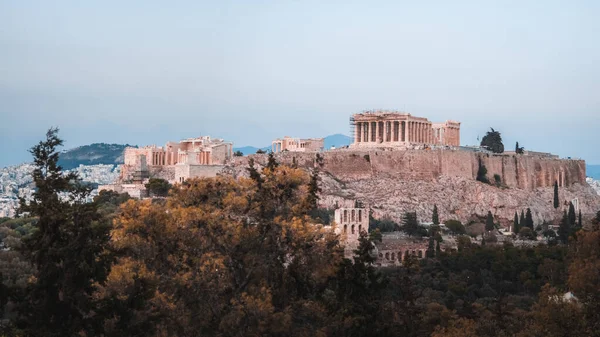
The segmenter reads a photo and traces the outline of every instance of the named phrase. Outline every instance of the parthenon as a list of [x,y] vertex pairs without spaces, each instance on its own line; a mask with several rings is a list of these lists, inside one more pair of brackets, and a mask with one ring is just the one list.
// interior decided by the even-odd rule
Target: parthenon
[[377,110],[354,114],[351,119],[354,129],[354,141],[351,147],[368,147],[399,146],[411,144],[459,146],[460,142],[460,122],[452,121],[447,121],[443,123],[432,123],[427,118],[413,116],[408,113],[404,113],[389,111]]

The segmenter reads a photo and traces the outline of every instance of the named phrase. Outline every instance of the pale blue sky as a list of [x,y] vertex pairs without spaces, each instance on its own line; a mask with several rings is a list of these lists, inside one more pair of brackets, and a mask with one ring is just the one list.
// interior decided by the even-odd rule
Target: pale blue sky
[[582,157],[592,164],[600,164],[597,135],[600,122],[600,1],[256,1],[56,1],[0,0],[0,167],[29,160],[26,149],[40,139],[49,126],[58,125],[68,148],[94,142],[149,144],[206,134],[234,141],[237,146],[249,145],[264,146],[279,136],[310,137],[349,132],[348,117],[353,113],[372,108],[398,109],[436,121],[454,119],[462,122],[462,144],[472,144],[491,126],[501,131],[507,148],[512,149],[516,140],[530,150],[551,151],[564,156]]

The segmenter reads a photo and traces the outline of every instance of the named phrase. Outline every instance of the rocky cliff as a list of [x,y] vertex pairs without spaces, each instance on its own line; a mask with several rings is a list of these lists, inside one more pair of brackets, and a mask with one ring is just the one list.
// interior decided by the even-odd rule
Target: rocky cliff
[[[527,208],[531,208],[535,222],[550,221],[560,217],[565,206],[573,199],[578,199],[583,215],[591,215],[600,210],[600,197],[586,182],[585,162],[578,160],[564,160],[546,157],[495,155],[463,151],[443,150],[373,150],[369,151],[330,151],[323,153],[324,163],[322,170],[322,206],[350,205],[356,200],[361,200],[372,207],[376,216],[388,216],[398,222],[405,211],[416,211],[420,219],[426,221],[431,218],[433,205],[437,204],[441,219],[455,219],[466,221],[474,216],[484,216],[490,211],[505,224],[512,220],[515,213]],[[290,164],[294,158],[300,167],[311,168],[315,166],[315,154],[289,152],[276,154],[279,161]],[[480,160],[487,169],[489,180],[494,181],[494,175],[498,175],[502,181],[500,187],[478,182],[476,178]],[[236,158],[231,174],[244,175],[247,158]],[[556,180],[562,183],[559,192],[561,206],[556,211],[553,207],[553,185]],[[258,164],[266,164],[267,155],[252,155]]]

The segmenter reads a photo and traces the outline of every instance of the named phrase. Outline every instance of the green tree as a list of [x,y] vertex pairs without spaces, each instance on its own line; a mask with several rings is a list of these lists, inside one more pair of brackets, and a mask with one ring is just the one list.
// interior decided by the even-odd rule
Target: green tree
[[233,155],[239,157],[241,157],[245,155],[240,151],[238,150],[234,152]]
[[266,167],[268,169],[272,171],[274,171],[279,165],[274,156],[274,153],[272,152],[271,151],[268,155],[268,161]]
[[579,209],[578,218],[578,220],[577,229],[581,229],[583,228],[582,219],[582,214],[581,209]]
[[519,218],[518,219],[518,214],[519,213],[515,212],[513,223],[513,233],[518,234],[520,229]]
[[556,210],[559,206],[559,199],[558,188],[558,184],[556,180],[554,186],[553,203],[554,207]]
[[428,245],[428,249],[426,251],[426,257],[431,258],[435,257],[435,246],[434,239],[431,235],[431,237],[429,237]]
[[416,212],[406,212],[403,217],[402,224],[402,230],[408,234],[410,236],[418,235],[420,232],[420,230],[417,218]]
[[568,215],[567,216],[567,212],[565,209],[558,231],[558,236],[560,241],[565,244],[568,243],[568,238],[571,232],[571,227]]
[[150,178],[148,182],[145,186],[150,196],[163,197],[167,197],[168,193],[171,188],[171,184],[166,180],[158,178]]
[[522,154],[524,153],[524,149],[523,147],[519,147],[519,143],[517,142],[516,141],[515,152],[517,154]]
[[495,227],[493,215],[492,215],[491,211],[488,211],[488,214],[487,214],[485,227],[486,231],[490,231],[494,230]]
[[492,128],[489,130],[483,138],[480,145],[485,148],[495,153],[504,153],[504,146],[502,142],[501,134],[497,131]]
[[531,229],[528,227],[524,227],[520,229],[519,234],[519,238],[526,240],[535,240],[536,238],[535,232]]
[[527,224],[525,220],[525,214],[523,210],[521,212],[519,223],[521,228],[526,227],[527,227]]
[[534,229],[534,225],[532,215],[530,208],[527,208],[525,218],[525,226],[533,230]]
[[569,223],[571,228],[574,228],[576,224],[577,219],[576,218],[576,214],[574,206],[572,202],[569,203],[568,217]]
[[27,336],[75,336],[94,329],[92,318],[94,310],[94,303],[91,296],[95,289],[95,284],[104,281],[109,269],[109,259],[104,252],[109,238],[109,223],[101,218],[97,212],[95,203],[84,202],[91,192],[89,187],[83,184],[75,172],[65,174],[57,164],[59,153],[56,149],[64,143],[58,136],[58,129],[54,128],[47,131],[45,140],[40,142],[29,151],[33,154],[35,168],[32,175],[36,188],[31,201],[20,200],[19,212],[38,217],[38,221],[34,223],[35,231],[23,240],[22,250],[25,256],[36,268],[35,277],[30,283],[19,307],[20,318],[17,325],[22,328]]
[[440,224],[439,220],[438,209],[436,204],[434,204],[432,219],[432,221],[434,225],[438,225]]
[[445,225],[452,233],[457,235],[466,233],[466,229],[465,228],[461,222],[457,220],[446,220]]

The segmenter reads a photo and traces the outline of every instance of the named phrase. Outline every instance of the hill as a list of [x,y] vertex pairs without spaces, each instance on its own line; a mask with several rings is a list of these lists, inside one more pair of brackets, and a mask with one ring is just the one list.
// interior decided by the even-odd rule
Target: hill
[[59,158],[59,164],[66,170],[79,167],[80,164],[85,165],[108,164],[114,165],[123,164],[123,150],[130,145],[98,143],[94,143],[61,152]]
[[596,180],[600,180],[600,165],[587,165],[586,172],[587,176],[588,176]]
[[[324,138],[324,145],[325,149],[329,149],[333,146],[337,148],[349,145],[352,143],[352,138],[348,136],[340,134],[334,134]],[[267,152],[271,150],[271,146],[267,146],[259,148],[252,146],[245,146],[243,147],[237,147],[232,150],[237,151],[241,151],[245,155],[254,154],[257,150],[261,149]]]

